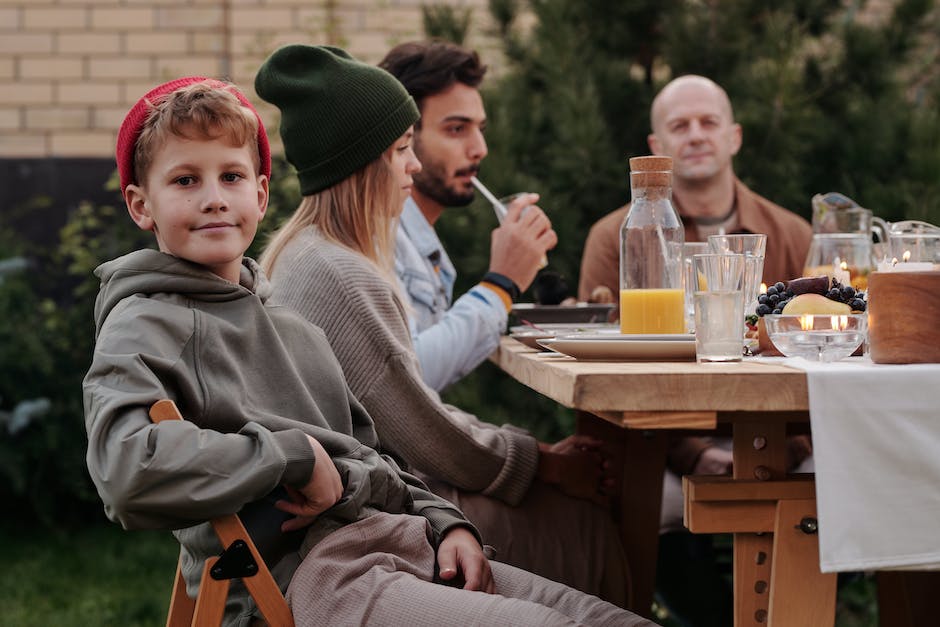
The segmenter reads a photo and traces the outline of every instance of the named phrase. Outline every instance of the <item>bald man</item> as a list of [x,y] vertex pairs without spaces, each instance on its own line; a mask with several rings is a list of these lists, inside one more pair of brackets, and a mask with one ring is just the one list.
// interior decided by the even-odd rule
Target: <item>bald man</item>
[[[683,221],[686,242],[706,241],[709,235],[723,233],[767,233],[768,239],[762,280],[768,284],[801,276],[812,234],[811,227],[805,219],[754,193],[735,176],[732,163],[742,144],[742,128],[734,120],[732,105],[725,90],[708,78],[686,74],[671,81],[655,97],[651,110],[651,132],[648,137],[648,144],[653,154],[673,157],[673,202]],[[619,293],[619,231],[628,210],[628,205],[612,212],[597,222],[590,231],[584,249],[580,274],[579,300],[588,300],[593,290],[599,286],[606,286],[615,295]]]
[[[807,220],[754,193],[735,176],[732,160],[742,145],[742,127],[735,122],[732,106],[726,91],[707,77],[686,74],[671,81],[656,95],[651,108],[651,130],[647,142],[653,154],[673,157],[673,202],[683,222],[686,242],[706,241],[709,235],[729,233],[764,233],[768,235],[762,281],[768,284],[800,277],[813,233]],[[696,627],[730,624],[730,597],[710,559],[709,540],[683,532],[681,474],[728,474],[731,469],[732,456],[730,438],[681,437],[674,440],[669,449],[668,470],[664,476],[659,568],[657,591],[671,611]],[[619,293],[620,230],[630,205],[624,206],[603,217],[590,230],[583,253],[579,286],[579,300],[588,300],[598,287],[607,287],[613,296]],[[800,470],[810,470],[809,441],[803,436],[788,440],[791,468],[804,463]]]

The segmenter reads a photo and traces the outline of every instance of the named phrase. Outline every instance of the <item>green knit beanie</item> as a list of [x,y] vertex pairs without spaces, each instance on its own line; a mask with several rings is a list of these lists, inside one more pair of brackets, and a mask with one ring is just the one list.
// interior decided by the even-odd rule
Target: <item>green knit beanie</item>
[[326,46],[288,45],[277,50],[262,64],[255,78],[255,91],[263,99],[281,110],[280,134],[288,161],[296,168],[302,195],[310,195],[333,186],[376,159],[419,119],[419,111],[413,99],[397,79],[384,70],[358,61],[342,49]]

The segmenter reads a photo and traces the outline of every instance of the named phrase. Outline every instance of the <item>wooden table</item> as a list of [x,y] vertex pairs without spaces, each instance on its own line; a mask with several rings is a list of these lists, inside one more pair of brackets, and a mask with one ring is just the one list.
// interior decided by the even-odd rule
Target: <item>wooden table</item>
[[619,505],[623,541],[633,575],[628,597],[636,612],[649,616],[654,584],[662,486],[668,430],[713,430],[728,422],[733,434],[734,476],[684,478],[686,527],[696,533],[734,533],[734,626],[833,626],[835,613],[836,575],[820,573],[815,521],[815,489],[811,476],[785,474],[786,426],[808,423],[808,397],[805,373],[773,363],[750,361],[732,364],[698,364],[694,362],[589,362],[532,350],[506,336],[492,359],[513,378],[567,407],[587,412],[592,417],[578,423],[581,430],[624,441],[624,481]]

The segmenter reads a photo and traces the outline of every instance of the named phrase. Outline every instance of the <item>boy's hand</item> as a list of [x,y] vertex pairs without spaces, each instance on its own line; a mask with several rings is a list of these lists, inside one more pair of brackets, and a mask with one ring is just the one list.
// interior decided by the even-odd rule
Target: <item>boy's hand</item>
[[553,248],[557,243],[557,236],[551,226],[551,221],[540,208],[533,204],[539,199],[537,194],[524,194],[509,204],[507,215],[500,226],[492,231],[489,270],[503,275],[514,281],[521,291],[525,291],[531,284],[537,273],[547,250]]
[[465,581],[464,590],[481,591],[492,594],[496,592],[490,565],[474,535],[467,528],[457,527],[450,530],[442,540],[437,552],[437,559],[439,570],[439,575],[442,580],[449,581],[462,574]]
[[287,532],[302,528],[311,524],[319,514],[333,506],[342,497],[343,487],[340,476],[332,460],[317,440],[307,435],[315,456],[315,464],[314,471],[308,483],[298,490],[285,485],[292,500],[280,500],[274,505],[279,509],[294,515],[296,517],[283,523],[282,531]]
[[606,505],[616,485],[615,479],[611,473],[611,464],[604,454],[602,441],[583,435],[572,435],[553,445],[539,443],[538,477],[545,482],[556,485],[565,493],[573,497],[587,499],[602,505]]

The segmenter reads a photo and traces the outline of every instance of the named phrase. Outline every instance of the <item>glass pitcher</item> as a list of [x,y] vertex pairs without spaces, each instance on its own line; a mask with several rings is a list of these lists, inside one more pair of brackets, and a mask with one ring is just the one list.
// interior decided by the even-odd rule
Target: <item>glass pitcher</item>
[[873,215],[871,210],[861,207],[852,199],[842,194],[834,192],[823,194],[816,194],[811,201],[813,211],[812,220],[813,233],[825,234],[846,233],[872,236],[880,242],[885,242],[888,228],[887,223],[882,219]]
[[813,216],[813,236],[804,266],[803,276],[829,275],[837,279],[844,285],[851,285],[859,290],[867,290],[868,275],[876,266],[874,238],[881,242],[885,241],[887,225],[881,218],[875,217],[871,211],[861,207],[853,200],[839,193],[831,192],[826,194],[817,194],[812,198]]

